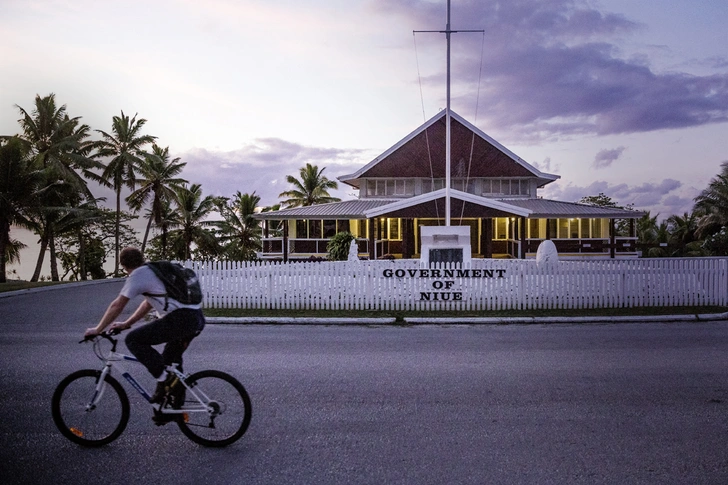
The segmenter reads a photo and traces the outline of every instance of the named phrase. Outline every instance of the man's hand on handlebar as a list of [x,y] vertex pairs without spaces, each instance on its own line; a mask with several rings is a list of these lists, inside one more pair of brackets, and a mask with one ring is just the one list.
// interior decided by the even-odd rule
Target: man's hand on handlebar
[[113,334],[117,334],[121,332],[130,328],[131,328],[131,325],[123,322],[114,322],[108,327],[107,332]]
[[118,334],[124,330],[131,328],[131,325],[127,324],[123,322],[115,322],[112,324],[103,331],[99,332],[96,327],[87,328],[84,334],[84,339],[88,340],[103,333],[106,333],[112,335]]

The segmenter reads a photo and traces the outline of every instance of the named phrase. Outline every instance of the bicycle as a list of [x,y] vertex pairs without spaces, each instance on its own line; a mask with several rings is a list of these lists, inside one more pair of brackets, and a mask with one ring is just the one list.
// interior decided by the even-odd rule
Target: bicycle
[[[61,381],[54,392],[51,403],[53,420],[63,436],[80,445],[91,447],[103,446],[117,439],[125,429],[130,415],[130,406],[128,396],[119,381],[110,374],[113,368],[117,369],[127,382],[149,402],[154,412],[154,422],[159,425],[174,421],[186,437],[201,445],[215,447],[227,446],[242,437],[250,423],[252,412],[250,397],[242,384],[229,374],[214,370],[205,370],[189,375],[179,371],[175,363],[166,369],[178,378],[177,391],[171,393],[160,404],[151,403],[151,394],[121,365],[122,361],[139,363],[136,358],[116,351],[117,340],[107,332],[83,340],[79,343],[92,341],[95,355],[104,363],[101,370],[89,369],[79,370],[70,374]],[[104,351],[101,344],[106,340],[112,344],[110,350]]]

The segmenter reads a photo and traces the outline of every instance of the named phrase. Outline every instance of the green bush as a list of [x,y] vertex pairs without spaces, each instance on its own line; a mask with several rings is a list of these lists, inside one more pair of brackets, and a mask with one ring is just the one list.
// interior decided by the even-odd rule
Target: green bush
[[339,232],[331,238],[327,246],[328,255],[328,259],[332,261],[347,261],[351,242],[356,238],[349,232]]

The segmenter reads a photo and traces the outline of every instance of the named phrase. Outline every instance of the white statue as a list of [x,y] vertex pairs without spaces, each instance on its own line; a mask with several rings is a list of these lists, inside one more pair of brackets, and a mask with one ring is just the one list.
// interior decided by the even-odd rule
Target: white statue
[[543,267],[547,267],[558,264],[558,252],[554,243],[550,240],[545,240],[541,242],[537,250],[536,257],[536,263],[539,268]]
[[350,246],[347,260],[350,261],[357,261],[359,260],[358,255],[358,246],[356,242],[356,240],[352,240]]

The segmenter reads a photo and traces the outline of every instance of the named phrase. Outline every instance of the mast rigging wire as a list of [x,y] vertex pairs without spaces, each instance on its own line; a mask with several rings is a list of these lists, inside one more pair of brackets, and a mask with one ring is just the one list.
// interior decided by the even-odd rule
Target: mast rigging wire
[[[422,112],[423,116],[423,123],[427,121],[425,111],[423,91],[420,71],[416,38],[416,33],[413,31],[413,39],[415,51],[417,70],[421,101]],[[434,192],[434,174],[428,132],[428,126],[425,130],[426,145],[428,156],[431,179],[431,188]],[[435,202],[436,219],[440,226],[439,210],[437,201],[433,201]]]

